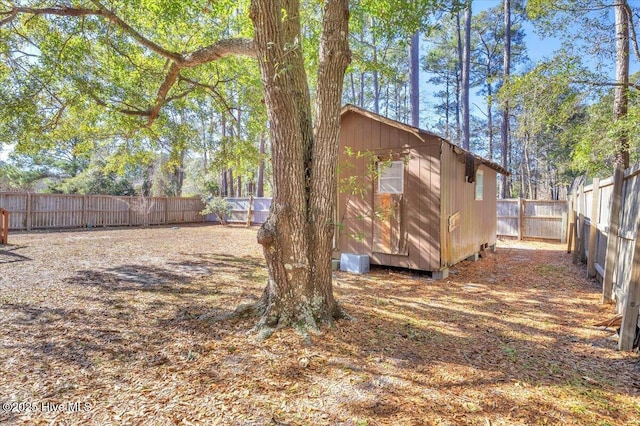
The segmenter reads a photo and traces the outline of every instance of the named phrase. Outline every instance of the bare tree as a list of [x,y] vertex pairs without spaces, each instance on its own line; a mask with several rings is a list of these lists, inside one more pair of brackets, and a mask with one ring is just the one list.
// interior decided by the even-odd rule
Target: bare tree
[[464,149],[469,150],[470,148],[470,115],[469,106],[470,72],[471,40],[471,30],[472,10],[471,5],[472,1],[468,0],[465,9],[465,19],[464,40],[462,52],[461,92],[462,134],[462,145]]
[[[614,94],[614,98],[613,111],[615,120],[620,120],[626,118],[628,112],[629,84],[629,34],[630,10],[626,0],[618,0],[614,6],[615,12],[616,52],[616,84]],[[630,158],[629,147],[629,140],[627,132],[623,129],[619,134],[615,142],[616,148],[616,152],[614,162],[614,167],[621,167],[625,169],[629,167]]]
[[419,73],[420,69],[419,64],[419,42],[420,36],[418,31],[416,31],[411,38],[410,45],[410,92],[411,114],[411,125],[415,127],[420,127],[419,118],[420,95],[419,90]]
[[[510,76],[511,54],[511,5],[510,0],[504,0],[504,25],[505,35],[503,57],[503,84],[508,83]],[[509,103],[507,99],[503,104],[501,128],[501,141],[502,147],[501,164],[503,168],[507,169],[508,165],[509,145]],[[501,198],[510,198],[510,193],[508,175],[502,175],[501,194]]]

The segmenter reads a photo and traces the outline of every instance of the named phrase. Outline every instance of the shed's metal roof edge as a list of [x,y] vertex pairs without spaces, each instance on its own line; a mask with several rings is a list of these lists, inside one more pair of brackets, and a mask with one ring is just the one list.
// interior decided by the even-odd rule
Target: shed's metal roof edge
[[469,154],[486,166],[504,175],[510,175],[510,172],[498,164],[472,153],[432,132],[427,131],[375,113],[371,111],[361,108],[352,104],[345,104],[341,110],[341,116],[348,112],[353,112],[372,119],[400,129],[415,134],[419,139],[423,140],[419,135],[425,135],[438,138],[452,147],[458,154]]

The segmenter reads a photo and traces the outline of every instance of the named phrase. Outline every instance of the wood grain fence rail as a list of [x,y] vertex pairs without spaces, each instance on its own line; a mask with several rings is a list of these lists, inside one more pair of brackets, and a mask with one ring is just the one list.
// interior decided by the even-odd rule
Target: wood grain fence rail
[[519,198],[521,199],[505,199],[497,200],[497,236],[502,237],[511,237],[519,239],[534,239],[557,240],[565,243],[568,215],[568,203],[564,201],[531,200]]
[[172,197],[153,197],[123,196],[16,193],[0,193],[0,207],[10,212],[7,229],[16,230],[106,227],[117,226],[139,226],[201,222],[205,219],[200,213],[205,206],[200,198]]
[[570,229],[572,234],[569,243],[568,252],[573,249],[574,263],[586,262],[588,276],[598,279],[602,284],[602,303],[615,302],[617,312],[622,314],[622,323],[620,331],[619,350],[631,350],[637,337],[640,313],[640,239],[638,235],[640,220],[640,166],[625,170],[617,170],[613,177],[605,179],[594,179],[592,184],[580,188],[571,200]]

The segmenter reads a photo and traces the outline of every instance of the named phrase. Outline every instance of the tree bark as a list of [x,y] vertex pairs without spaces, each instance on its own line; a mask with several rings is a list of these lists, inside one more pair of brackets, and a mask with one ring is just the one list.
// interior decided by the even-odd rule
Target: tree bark
[[492,87],[490,83],[487,83],[487,116],[488,138],[488,160],[493,161],[494,142],[493,117],[492,118],[493,110],[492,106],[493,98]]
[[227,184],[227,173],[226,169],[221,172],[221,176],[220,193],[221,197],[224,198],[228,197]]
[[227,171],[228,175],[227,179],[228,189],[227,193],[229,194],[229,197],[235,197],[236,195],[234,185],[233,171],[230,167]]
[[418,31],[416,31],[411,38],[410,45],[410,81],[411,115],[411,125],[415,127],[420,127],[419,118],[419,108],[420,104],[419,97],[419,74],[420,70],[419,61],[419,41],[420,37]]
[[451,141],[450,118],[450,79],[447,75],[446,82],[446,99],[444,107],[445,109],[445,139]]
[[[627,0],[619,0],[615,5],[616,50],[616,84],[614,95],[614,102],[613,111],[615,120],[625,120],[628,110],[629,78],[629,21]],[[621,167],[625,169],[629,167],[630,158],[629,147],[629,140],[627,132],[622,128],[615,142],[616,152],[613,163],[614,167]]]
[[344,73],[350,59],[348,44],[348,0],[326,0],[324,5],[316,104],[315,133],[312,133],[311,105],[300,41],[299,0],[252,0],[251,16],[255,29],[254,44],[256,48],[270,124],[274,187],[273,199],[269,217],[258,233],[258,242],[263,245],[269,276],[262,298],[255,307],[261,318],[257,326],[263,336],[280,327],[294,325],[303,330],[317,330],[320,323],[330,321],[343,314],[333,296],[331,276],[331,243],[334,230],[333,215],[336,202],[336,169],[339,133],[340,111]]
[[465,150],[470,150],[470,113],[469,108],[470,104],[469,100],[470,80],[471,32],[471,21],[472,17],[471,0],[468,0],[465,11],[465,22],[464,39],[462,55],[461,92],[462,131],[462,145]]
[[460,20],[460,12],[458,11],[455,16],[456,20],[456,27],[458,55],[458,60],[456,66],[456,84],[455,93],[456,97],[455,108],[456,132],[456,138],[455,143],[460,145],[461,139],[461,111],[460,107],[461,103],[461,87],[462,71],[461,69],[463,61],[462,52],[462,32]]
[[[505,33],[503,57],[503,85],[509,83],[510,73],[511,51],[511,13],[510,0],[504,0],[504,25]],[[509,143],[509,102],[507,98],[504,103],[502,111],[501,134],[502,153],[501,158],[501,164],[503,168],[507,169],[508,165]],[[508,176],[502,174],[501,198],[509,198],[510,194]]]
[[373,29],[375,22],[372,17],[371,22],[372,31],[371,32],[372,38],[373,62],[374,66],[373,75],[373,109],[376,114],[379,114],[380,88],[379,82],[378,61],[378,54],[377,41]]
[[264,197],[264,169],[265,163],[264,159],[265,151],[265,138],[264,134],[260,134],[259,155],[259,162],[257,182],[257,191],[256,197]]
[[[0,26],[9,24],[20,14],[74,16],[100,16],[107,19],[145,48],[167,59],[167,73],[150,111],[136,111],[138,115],[148,116],[150,124],[167,101],[168,93],[180,76],[181,70],[212,62],[229,55],[256,56],[260,70],[272,144],[273,186],[272,207],[267,221],[258,232],[258,241],[263,247],[269,277],[261,299],[251,310],[262,315],[257,326],[264,336],[276,328],[295,325],[304,330],[316,330],[321,323],[344,315],[333,297],[331,275],[331,256],[337,186],[336,178],[341,104],[344,74],[350,59],[348,40],[349,0],[324,0],[318,69],[318,80],[315,98],[315,126],[312,126],[311,103],[302,49],[299,0],[251,0],[250,15],[254,25],[254,40],[237,39],[221,40],[190,53],[177,53],[164,48],[147,39],[96,0],[92,0],[95,9],[61,7],[38,9],[17,7],[1,13]],[[225,135],[222,139],[223,159],[227,156]],[[233,184],[232,176],[227,176],[227,185]]]

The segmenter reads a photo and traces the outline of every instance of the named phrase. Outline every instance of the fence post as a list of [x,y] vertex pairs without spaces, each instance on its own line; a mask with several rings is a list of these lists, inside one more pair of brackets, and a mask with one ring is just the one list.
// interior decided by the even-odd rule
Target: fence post
[[613,279],[618,260],[619,228],[620,214],[622,204],[622,200],[624,180],[624,170],[620,167],[616,167],[614,174],[613,190],[607,244],[605,263],[605,275],[603,279],[603,284],[602,303],[608,303],[612,301]]
[[524,229],[524,204],[525,202],[522,197],[518,197],[518,240],[522,240],[523,239]]
[[25,227],[27,231],[30,231],[32,226],[32,197],[30,192],[27,193],[26,204],[26,205]]
[[9,218],[9,211],[6,210],[0,207],[0,244],[8,245],[8,238]]
[[582,207],[584,204],[584,187],[582,184],[579,188],[578,196],[576,199],[576,203],[574,207],[577,216],[576,217],[575,248],[573,260],[574,265],[584,261],[584,216]]
[[253,195],[250,195],[249,200],[247,215],[247,221],[246,226],[249,227],[250,227],[252,222],[253,208],[252,203],[253,205]]
[[164,199],[164,211],[163,215],[164,219],[163,220],[164,224],[168,224],[169,222],[169,196],[165,196]]
[[640,235],[637,235],[637,232],[640,228],[640,214],[636,222],[636,232],[635,247],[633,257],[631,275],[628,286],[627,297],[623,307],[623,315],[618,346],[619,350],[626,351],[632,349],[635,338],[638,321],[640,302]]
[[[0,193],[0,210],[4,206],[5,196],[3,193]],[[7,221],[6,226],[7,228],[9,227],[8,218]]]
[[574,193],[572,210],[573,222],[573,246],[572,244],[573,250],[573,263],[576,264],[578,263],[578,251],[579,249],[578,234],[579,218],[577,208],[578,210],[578,197]]
[[596,276],[596,271],[595,267],[596,259],[596,250],[597,228],[599,217],[599,213],[600,201],[599,197],[600,193],[600,179],[594,177],[592,187],[592,198],[590,218],[589,241],[587,264],[587,275],[590,279]]
[[571,198],[567,200],[567,216],[568,222],[566,232],[567,249],[567,253],[571,253],[572,249],[573,238],[575,223],[574,207],[575,198],[575,194],[571,194]]
[[83,195],[82,198],[82,215],[81,219],[82,227],[86,228],[88,227],[87,208],[87,195]]
[[581,223],[580,232],[580,244],[579,259],[581,263],[586,264],[587,249],[586,245],[585,236],[587,206],[585,193],[583,185],[582,188],[582,196],[580,208]]
[[132,195],[129,196],[128,209],[128,226],[133,226],[134,221],[133,218],[133,203],[134,199]]

